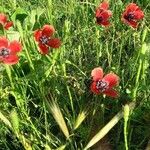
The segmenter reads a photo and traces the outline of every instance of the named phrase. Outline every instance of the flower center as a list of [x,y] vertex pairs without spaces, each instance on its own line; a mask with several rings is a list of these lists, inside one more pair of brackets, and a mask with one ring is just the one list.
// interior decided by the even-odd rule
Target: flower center
[[134,18],[134,14],[132,13],[130,13],[126,15],[125,18],[126,19],[129,21],[133,20]]
[[9,49],[5,48],[2,48],[0,51],[0,56],[5,57],[6,57],[10,54]]
[[108,90],[108,83],[106,81],[100,80],[99,80],[96,85],[96,87],[99,91],[104,92],[107,88]]
[[49,39],[48,37],[44,36],[40,37],[40,40],[42,44],[47,44]]
[[96,19],[97,23],[101,23],[103,21],[103,17],[101,15],[100,17],[96,17]]

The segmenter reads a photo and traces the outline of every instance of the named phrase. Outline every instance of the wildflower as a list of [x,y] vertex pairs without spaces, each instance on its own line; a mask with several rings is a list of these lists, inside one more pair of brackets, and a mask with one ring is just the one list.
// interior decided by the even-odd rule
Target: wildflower
[[4,64],[8,64],[11,65],[16,64],[19,60],[18,55],[17,57],[17,53],[21,51],[22,47],[20,43],[16,41],[15,40],[10,42],[4,37],[0,37],[0,61],[4,63]]
[[116,97],[118,96],[118,92],[112,88],[115,87],[119,82],[119,78],[116,74],[112,73],[106,74],[103,78],[104,72],[103,74],[103,69],[100,67],[96,67],[98,68],[93,69],[91,73],[92,78],[92,82],[90,86],[91,91],[96,94],[100,94],[102,93],[108,96],[112,97]]
[[133,27],[133,28],[137,28],[138,26],[138,21],[144,18],[144,14],[142,10],[134,3],[130,3],[126,8],[127,9],[123,12],[122,16],[122,20],[124,23],[129,25]]
[[34,35],[35,39],[38,43],[39,49],[40,47],[40,52],[43,54],[48,54],[49,47],[55,48],[59,48],[61,43],[59,39],[57,38],[53,38],[52,35],[54,34],[55,30],[53,26],[51,25],[44,25],[42,29],[39,29],[34,32]]
[[110,24],[109,19],[112,15],[111,11],[109,9],[108,11],[109,5],[109,3],[104,1],[105,2],[102,2],[96,10],[96,20],[97,24],[105,26],[109,26]]
[[7,16],[5,14],[1,13],[0,14],[0,23],[7,31],[12,25],[13,27],[13,22],[12,21],[8,21],[7,18]]

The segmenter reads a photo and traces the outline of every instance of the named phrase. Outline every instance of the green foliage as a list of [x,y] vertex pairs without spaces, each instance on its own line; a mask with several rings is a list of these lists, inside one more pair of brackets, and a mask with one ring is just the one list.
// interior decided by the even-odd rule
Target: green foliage
[[26,11],[25,10],[21,8],[17,8],[13,14],[12,14],[11,18],[13,22],[17,22],[15,21],[18,20],[23,23],[23,22],[28,15]]
[[[149,137],[150,95],[150,46],[149,42],[150,36],[150,7],[149,0],[134,0],[144,11],[145,17],[138,28],[134,30],[122,23],[120,17],[126,5],[130,2],[129,0],[123,1],[110,0],[110,8],[113,12],[113,16],[111,19],[112,25],[108,28],[98,26],[95,22],[95,8],[99,5],[100,1],[96,0],[85,1],[77,0],[46,0],[42,1],[28,0],[0,0],[0,11],[8,14],[10,20],[14,22],[15,26],[6,32],[0,31],[1,37],[4,34],[11,40],[20,40],[23,46],[23,51],[19,54],[20,58],[19,64],[9,67],[1,64],[0,71],[0,149],[28,149],[39,150],[43,149],[70,150],[83,150],[88,143],[92,146],[104,136],[107,130],[107,124],[111,118],[121,110],[123,105],[133,100],[136,104],[135,108],[128,117],[128,123],[124,124],[122,119],[113,129],[110,123],[111,131],[107,134],[109,141],[114,149],[121,150],[125,148],[124,138],[124,134],[129,133],[126,136],[129,149],[144,149],[147,143]],[[106,73],[112,71],[120,77],[120,83],[118,89],[120,97],[114,101],[112,98],[92,95],[84,83],[90,76],[91,70],[100,65]],[[44,56],[39,53],[37,45],[33,37],[33,31],[42,27],[45,24],[52,24],[56,30],[56,37],[61,38],[62,44],[59,49],[50,49],[49,55]],[[105,130],[101,130],[102,126]],[[94,134],[90,133],[94,130]],[[101,108],[102,104],[105,107]],[[97,110],[100,115],[97,115]],[[97,127],[94,126],[99,123]]]

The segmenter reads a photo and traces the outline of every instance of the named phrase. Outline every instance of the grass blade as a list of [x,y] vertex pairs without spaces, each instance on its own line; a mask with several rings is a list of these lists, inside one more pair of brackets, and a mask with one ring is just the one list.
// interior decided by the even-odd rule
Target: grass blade
[[67,138],[69,138],[69,132],[66,124],[60,109],[58,105],[54,102],[53,101],[51,105],[50,103],[50,106],[51,112],[54,118],[58,124],[60,128],[66,137]]
[[76,130],[81,124],[85,119],[87,115],[87,112],[85,111],[83,111],[79,113],[74,125],[74,130]]
[[59,150],[64,150],[66,147],[66,145],[63,145],[58,148],[56,149]]
[[13,129],[16,134],[20,133],[19,132],[19,120],[18,115],[16,111],[17,110],[12,110],[10,114],[10,117]]
[[128,150],[128,146],[127,135],[128,134],[127,131],[128,121],[129,117],[130,109],[128,104],[127,103],[124,107],[124,137],[125,149]]
[[10,128],[12,128],[12,126],[9,120],[0,112],[0,120],[6,125]]
[[[116,114],[102,129],[91,139],[84,149],[85,150],[86,150],[91,147],[104,137],[118,122],[123,116],[123,110],[122,110]],[[133,101],[132,103],[130,103],[129,107],[131,108],[129,109],[134,109],[135,105],[135,104]]]

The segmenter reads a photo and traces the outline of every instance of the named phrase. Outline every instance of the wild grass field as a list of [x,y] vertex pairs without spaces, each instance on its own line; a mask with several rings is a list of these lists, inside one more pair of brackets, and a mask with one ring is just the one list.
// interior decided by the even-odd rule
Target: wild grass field
[[[150,0],[109,0],[109,10],[113,13],[109,19],[110,25],[106,27],[102,25],[97,24],[95,14],[96,10],[102,1],[100,0],[0,0],[0,13],[6,14],[8,21],[13,21],[13,26],[6,30],[0,21],[0,38],[5,37],[10,41],[17,40],[22,46],[22,50],[18,54],[19,60],[16,64],[10,65],[6,63],[2,57],[6,53],[2,53],[2,43],[0,40],[0,133],[0,150],[89,150],[149,150],[148,142],[150,139]],[[116,98],[102,94],[96,94],[91,91],[91,71],[96,67],[101,67],[106,75],[111,72],[119,77],[119,83],[116,87],[119,96],[115,97]],[[52,37],[59,38],[61,42],[59,48],[49,48],[49,52],[45,55],[40,53],[39,46],[34,36],[36,29],[42,29],[44,25],[52,25],[56,31]],[[138,27],[134,28],[122,21],[121,17],[129,3],[135,3],[144,13],[143,19],[139,20]],[[57,45],[52,46],[57,47]]]

